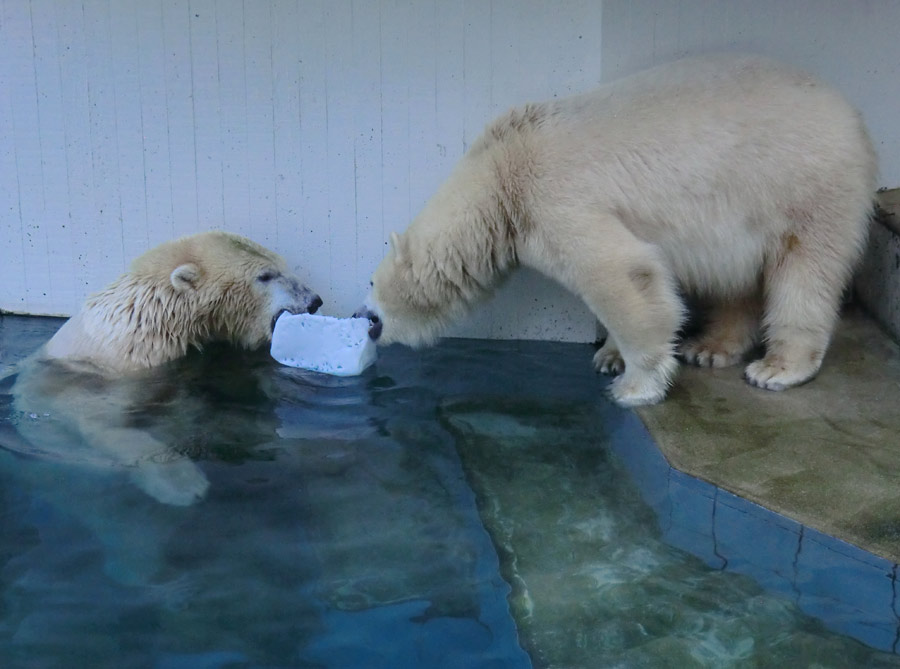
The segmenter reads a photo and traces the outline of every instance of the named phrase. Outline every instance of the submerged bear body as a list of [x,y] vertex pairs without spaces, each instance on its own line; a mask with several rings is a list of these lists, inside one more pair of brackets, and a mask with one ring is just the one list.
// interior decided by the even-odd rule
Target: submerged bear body
[[12,392],[17,413],[45,417],[39,421],[21,420],[17,430],[25,441],[22,451],[43,453],[64,462],[87,463],[113,470],[124,469],[142,490],[162,503],[188,506],[204,495],[209,483],[198,466],[134,423],[134,415],[140,412],[144,388],[159,385],[166,364],[184,356],[189,349],[220,341],[251,349],[269,343],[276,318],[284,311],[299,313],[316,311],[322,301],[286,269],[285,261],[278,255],[245,238],[216,230],[170,241],[147,252],[135,260],[129,270],[109,286],[89,297],[84,305],[44,346],[20,364]]

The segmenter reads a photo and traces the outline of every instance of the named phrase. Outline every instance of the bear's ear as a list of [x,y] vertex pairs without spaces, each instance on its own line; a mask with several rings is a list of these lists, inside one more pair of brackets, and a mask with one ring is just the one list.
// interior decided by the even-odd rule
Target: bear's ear
[[404,261],[404,254],[402,246],[402,240],[396,231],[392,231],[390,234],[390,239],[391,245],[394,251],[394,256],[395,262],[400,263]]
[[200,280],[201,272],[198,266],[193,263],[185,263],[172,271],[170,278],[173,287],[179,292],[196,289],[199,278]]

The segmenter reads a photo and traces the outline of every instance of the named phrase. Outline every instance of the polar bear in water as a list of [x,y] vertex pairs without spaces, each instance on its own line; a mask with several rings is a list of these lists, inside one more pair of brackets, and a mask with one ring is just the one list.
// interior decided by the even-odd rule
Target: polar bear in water
[[20,420],[17,428],[27,444],[20,450],[78,463],[127,467],[138,486],[161,503],[187,506],[203,495],[209,485],[203,473],[189,458],[181,457],[130,420],[152,368],[184,356],[190,348],[221,340],[247,348],[258,348],[270,342],[275,321],[282,312],[314,313],[323,301],[287,271],[283,258],[246,238],[220,231],[211,231],[165,243],[136,259],[127,273],[87,300],[81,311],[67,321],[45,345],[21,364],[12,391],[14,407],[22,416],[34,416],[39,420]]

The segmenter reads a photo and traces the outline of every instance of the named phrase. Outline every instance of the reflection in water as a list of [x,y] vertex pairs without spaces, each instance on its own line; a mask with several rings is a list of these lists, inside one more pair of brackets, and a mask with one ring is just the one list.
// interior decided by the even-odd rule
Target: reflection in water
[[[642,500],[621,460],[596,444],[613,424],[604,410],[586,403],[469,398],[444,402],[440,419],[456,437],[459,453],[477,497],[482,518],[501,556],[501,573],[513,586],[511,602],[523,645],[539,667],[660,667],[807,666],[830,667],[900,666],[900,657],[883,654],[825,630],[821,623],[803,615],[789,599],[768,595],[752,579],[709,567],[667,543],[657,528],[671,519],[658,517]],[[641,440],[630,446],[642,450],[649,445]],[[689,529],[695,533],[710,529],[703,525]]]
[[[896,659],[826,631],[784,599],[768,596],[747,577],[717,571],[662,541],[656,518],[605,444],[610,435],[627,439],[634,417],[601,399],[602,380],[589,372],[589,346],[448,341],[429,351],[387,348],[374,367],[358,378],[333,378],[278,366],[265,355],[216,348],[176,363],[143,385],[128,411],[129,426],[144,431],[192,461],[210,483],[204,498],[190,506],[163,505],[135,484],[127,469],[92,461],[90,468],[56,448],[54,458],[23,452],[16,425],[30,417],[17,414],[10,396],[11,381],[0,382],[0,654],[1,666],[182,667],[267,666],[349,667],[706,666],[888,666]],[[59,325],[53,321],[0,317],[0,347],[6,364],[27,354]],[[80,442],[71,452],[90,456],[92,445]]]
[[[24,418],[12,405],[9,380],[0,387],[0,504],[0,656],[3,666],[252,666],[401,667],[529,666],[508,611],[508,587],[498,574],[497,558],[480,521],[450,436],[434,422],[435,393],[373,374],[340,380],[280,367],[265,355],[214,349],[173,364],[129,391],[128,423],[191,459],[211,484],[204,498],[191,506],[164,505],[135,486],[127,468],[93,454],[91,443],[72,443],[72,449],[22,449],[18,427]],[[6,329],[16,319],[3,319],[0,337],[15,336]]]

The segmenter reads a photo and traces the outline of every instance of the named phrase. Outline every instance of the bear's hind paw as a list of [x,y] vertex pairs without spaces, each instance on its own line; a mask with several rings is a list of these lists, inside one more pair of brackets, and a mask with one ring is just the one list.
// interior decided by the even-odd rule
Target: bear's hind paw
[[721,368],[731,366],[740,362],[745,354],[752,347],[752,341],[743,341],[720,339],[709,337],[703,337],[696,339],[690,339],[683,342],[679,347],[679,354],[686,363],[701,367]]
[[751,363],[745,368],[744,378],[751,385],[768,390],[779,391],[805,383],[815,377],[819,370],[821,363],[810,362],[809,364],[788,364],[780,355],[767,356],[762,359]]

